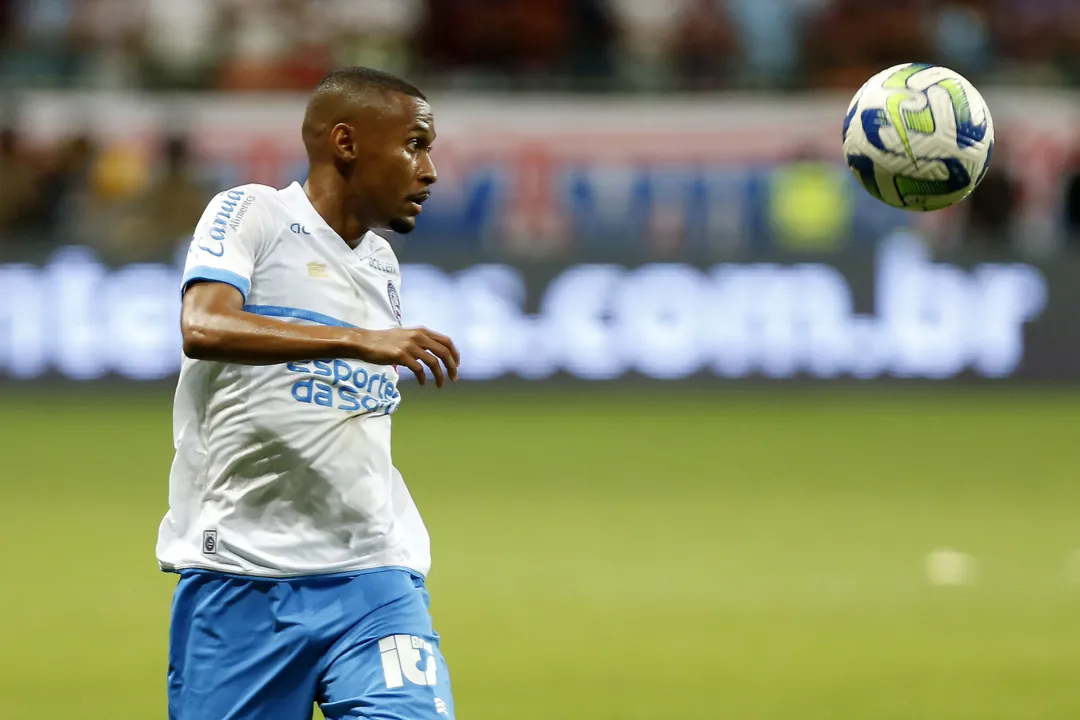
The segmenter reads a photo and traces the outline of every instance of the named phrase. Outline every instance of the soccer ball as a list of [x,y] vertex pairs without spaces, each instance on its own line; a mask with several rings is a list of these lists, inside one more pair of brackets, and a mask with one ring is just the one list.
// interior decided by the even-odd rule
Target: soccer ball
[[994,143],[993,121],[984,99],[971,83],[954,71],[934,65],[910,63],[893,66],[869,79],[856,94],[849,107],[843,126],[843,147],[849,167],[866,190],[873,196],[891,206],[914,211],[930,211],[945,208],[963,200],[979,185],[989,169]]

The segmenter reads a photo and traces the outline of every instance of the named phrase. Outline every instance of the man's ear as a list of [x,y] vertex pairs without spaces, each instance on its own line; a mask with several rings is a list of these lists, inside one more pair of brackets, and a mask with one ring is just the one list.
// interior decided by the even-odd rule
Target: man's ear
[[347,162],[351,162],[355,160],[357,156],[357,149],[354,130],[351,126],[345,123],[339,123],[333,127],[330,133],[331,142],[335,155],[340,159]]

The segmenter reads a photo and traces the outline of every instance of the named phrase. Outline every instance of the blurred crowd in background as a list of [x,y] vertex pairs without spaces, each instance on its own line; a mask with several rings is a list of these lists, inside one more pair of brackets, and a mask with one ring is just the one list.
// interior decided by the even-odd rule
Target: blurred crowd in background
[[656,90],[826,86],[851,87],[893,61],[932,57],[980,82],[990,76],[1054,83],[1080,82],[1080,3],[1067,0],[761,0],[306,0],[0,0],[0,77],[6,85],[280,90],[309,88],[334,64],[368,64],[451,87]]
[[[0,97],[25,89],[266,92],[307,90],[335,65],[363,64],[401,73],[437,90],[657,93],[688,91],[850,89],[894,62],[930,58],[960,71],[974,81],[1064,88],[1080,83],[1080,3],[1075,0],[725,0],[15,0],[0,0]],[[165,138],[133,199],[129,157],[106,152],[87,134],[47,148],[30,144],[15,131],[17,108],[6,102],[0,111],[0,247],[58,237],[100,248],[111,256],[134,260],[160,258],[189,229],[215,190],[183,135]],[[1010,224],[1019,191],[1007,172],[996,167],[966,211],[978,242],[1008,245],[1016,240]],[[1062,223],[1070,237],[1080,238],[1080,177],[1066,173]]]

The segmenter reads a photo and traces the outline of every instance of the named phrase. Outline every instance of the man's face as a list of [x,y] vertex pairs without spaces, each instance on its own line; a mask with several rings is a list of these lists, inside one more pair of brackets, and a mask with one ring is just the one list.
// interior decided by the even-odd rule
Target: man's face
[[384,106],[373,109],[362,126],[369,130],[365,135],[357,138],[358,151],[350,180],[350,189],[359,202],[372,227],[383,229],[388,228],[400,234],[409,233],[415,228],[421,205],[430,193],[430,187],[438,177],[430,153],[435,139],[435,128],[432,110],[426,101],[400,93],[390,93]]

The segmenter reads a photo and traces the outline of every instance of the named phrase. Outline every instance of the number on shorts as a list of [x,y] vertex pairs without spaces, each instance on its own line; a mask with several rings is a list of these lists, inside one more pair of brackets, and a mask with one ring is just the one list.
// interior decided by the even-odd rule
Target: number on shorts
[[387,688],[391,689],[403,687],[406,681],[412,684],[423,686],[436,686],[436,664],[433,646],[420,637],[405,635],[395,635],[379,640],[379,647]]

